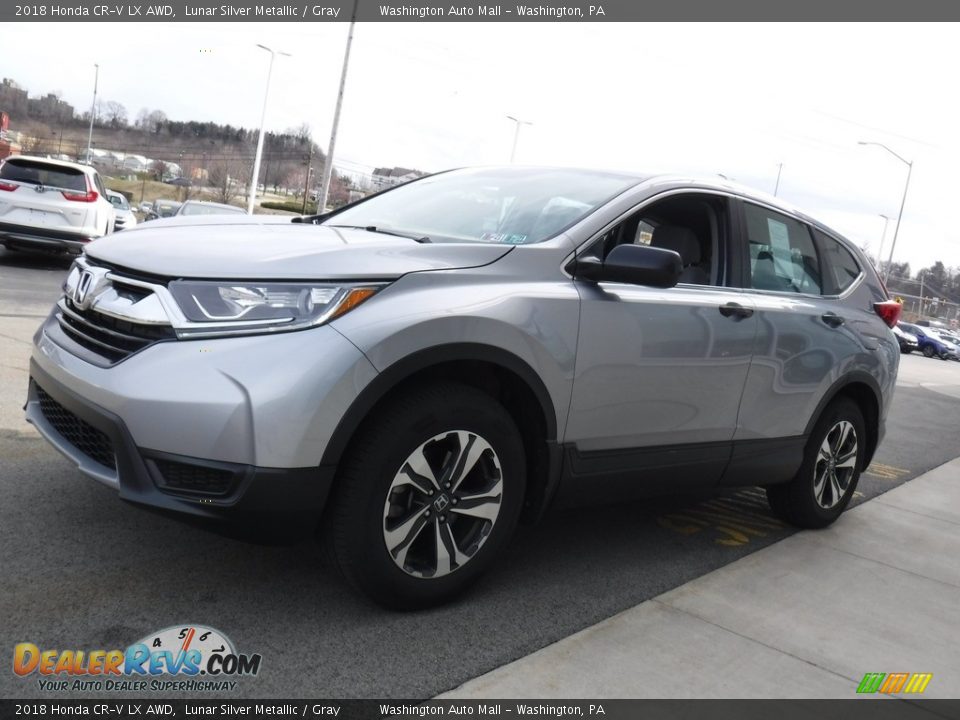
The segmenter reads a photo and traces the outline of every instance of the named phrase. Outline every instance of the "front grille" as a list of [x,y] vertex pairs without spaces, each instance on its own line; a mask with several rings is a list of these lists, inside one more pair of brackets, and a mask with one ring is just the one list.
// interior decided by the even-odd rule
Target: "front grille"
[[162,485],[164,489],[181,492],[220,496],[228,494],[232,488],[236,477],[236,473],[227,469],[190,464],[164,459],[151,459],[162,479]]
[[94,461],[108,468],[116,470],[116,461],[113,444],[105,433],[93,427],[60,404],[37,385],[36,389],[41,411],[44,417],[64,439]]
[[87,349],[115,363],[156,342],[176,338],[173,328],[167,325],[152,325],[136,323],[115,318],[90,309],[80,310],[68,297],[61,303],[57,318],[63,332],[72,340]]

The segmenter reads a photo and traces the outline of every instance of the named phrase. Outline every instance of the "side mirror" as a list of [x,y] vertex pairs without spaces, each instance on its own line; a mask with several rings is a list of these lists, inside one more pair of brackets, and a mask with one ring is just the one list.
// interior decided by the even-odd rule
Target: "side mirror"
[[676,285],[682,271],[681,258],[677,252],[645,245],[623,244],[613,248],[604,261],[588,258],[578,259],[575,270],[577,276],[598,282],[603,281],[618,282],[662,288],[669,288]]

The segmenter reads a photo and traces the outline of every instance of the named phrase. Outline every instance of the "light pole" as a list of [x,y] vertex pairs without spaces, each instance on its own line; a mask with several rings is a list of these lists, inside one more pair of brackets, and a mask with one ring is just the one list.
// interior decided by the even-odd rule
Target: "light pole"
[[882,213],[878,215],[885,220],[884,225],[883,231],[881,236],[877,254],[878,263],[882,263],[882,251],[886,236],[889,222],[891,218],[886,215]]
[[332,175],[337,133],[344,94],[357,11],[358,2],[355,0],[348,34],[338,93],[327,156],[324,165],[321,188],[317,198],[317,214],[322,215],[325,211]]
[[778,194],[778,192],[781,176],[783,165],[782,161],[781,163],[778,163],[778,172],[775,185],[774,196],[776,197]]
[[524,121],[512,116],[507,115],[507,118],[515,123],[515,129],[511,153],[510,159],[510,163],[514,164],[520,129],[522,125],[532,125],[533,123],[528,121]]
[[908,171],[895,228],[888,260],[888,264],[884,276],[884,282],[888,282],[892,266],[892,261],[903,211],[911,177],[913,162],[907,160],[891,149],[882,143],[870,141],[857,141],[861,145],[874,145],[882,148],[908,166]]
[[99,65],[95,63],[95,82],[90,115],[90,120],[87,151],[87,163],[92,162],[92,135],[94,123],[96,102],[98,86]]
[[276,55],[281,55],[289,57],[289,53],[273,50],[261,44],[257,44],[258,47],[267,51],[270,53],[270,60],[263,104],[260,127],[248,200],[247,213],[252,215],[254,206],[264,140],[264,126],[273,65]]

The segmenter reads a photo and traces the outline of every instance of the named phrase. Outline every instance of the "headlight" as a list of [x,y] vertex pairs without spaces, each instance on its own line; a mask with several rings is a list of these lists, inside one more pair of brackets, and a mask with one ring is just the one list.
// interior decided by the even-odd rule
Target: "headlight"
[[351,310],[380,290],[385,284],[325,284],[174,281],[167,286],[188,323],[177,329],[179,337],[189,337],[294,330],[323,324]]

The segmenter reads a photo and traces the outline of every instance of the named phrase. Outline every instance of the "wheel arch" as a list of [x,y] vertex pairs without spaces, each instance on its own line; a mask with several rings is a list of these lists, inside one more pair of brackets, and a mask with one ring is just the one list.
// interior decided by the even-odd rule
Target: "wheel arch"
[[527,494],[525,499],[524,520],[531,521],[538,519],[547,507],[559,481],[561,456],[558,441],[558,427],[556,409],[547,387],[532,367],[524,360],[504,349],[479,343],[454,343],[421,350],[401,358],[382,371],[360,393],[340,420],[325,449],[320,464],[338,466],[366,419],[378,408],[407,387],[417,384],[440,380],[452,380],[475,387],[490,395],[504,406],[517,423],[527,456]]
[[808,436],[826,408],[839,397],[847,397],[857,404],[863,414],[867,431],[867,445],[862,465],[861,472],[868,467],[879,444],[880,438],[880,414],[882,405],[880,388],[875,378],[864,372],[856,372],[845,376],[834,383],[823,397],[809,420],[804,434]]

